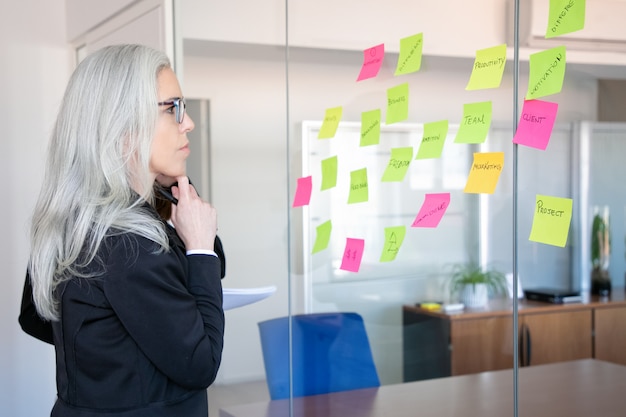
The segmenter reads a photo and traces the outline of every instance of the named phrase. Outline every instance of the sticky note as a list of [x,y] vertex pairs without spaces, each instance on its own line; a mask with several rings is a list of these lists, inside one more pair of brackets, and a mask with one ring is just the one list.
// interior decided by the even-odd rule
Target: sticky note
[[465,90],[472,90],[496,88],[500,86],[506,62],[506,44],[502,44],[494,47],[483,49],[477,51],[470,79]]
[[332,223],[330,219],[316,227],[316,239],[312,250],[312,254],[319,252],[327,248],[329,243],[332,229]]
[[412,227],[435,228],[438,226],[450,203],[450,193],[432,193],[426,195],[422,206],[411,226]]
[[374,145],[379,144],[380,138],[380,134],[381,112],[379,108],[371,111],[362,112],[361,117],[360,147]]
[[364,248],[364,240],[362,239],[347,238],[344,252],[340,269],[352,272],[358,272],[361,264]]
[[398,182],[403,180],[409,167],[410,163],[413,158],[413,147],[404,147],[402,148],[392,148],[390,159],[381,180],[383,182]]
[[394,75],[400,75],[420,71],[422,56],[423,32],[415,35],[403,38],[400,41],[400,50],[396,69]]
[[380,262],[389,262],[395,259],[404,239],[406,232],[406,226],[397,226],[395,227],[385,227],[385,241],[383,249],[380,258]]
[[525,100],[523,106],[521,115],[516,132],[513,139],[513,143],[524,145],[542,150],[546,149],[552,132],[556,117],[558,108],[558,103],[549,102],[538,100]]
[[463,117],[454,141],[454,143],[461,143],[476,144],[483,143],[486,139],[487,135],[489,131],[492,117],[492,101],[486,101],[484,102],[472,103],[464,104],[464,108]]
[[308,177],[297,178],[297,187],[293,203],[293,207],[305,206],[309,204],[312,190],[312,176],[306,176]]
[[551,38],[584,29],[585,19],[586,0],[550,0],[548,22],[545,38]]
[[360,81],[371,78],[376,77],[382,65],[384,57],[384,44],[381,44],[365,50],[364,51],[364,55],[363,64],[360,72],[356,81]]
[[352,204],[357,203],[364,202],[368,201],[368,189],[367,168],[357,170],[350,172],[350,189],[349,193],[348,204]]
[[332,188],[336,186],[337,180],[338,160],[336,155],[325,159],[321,161],[321,167],[322,177],[321,190],[326,190]]
[[504,152],[493,152],[491,153],[474,153],[474,159],[472,165],[464,191],[466,193],[479,193],[492,194],[495,190],[498,181],[504,165]]
[[529,58],[529,81],[526,99],[535,99],[560,92],[562,88],[565,74],[566,62],[566,49],[564,45],[551,49],[531,54]]
[[326,139],[334,137],[340,121],[342,116],[342,106],[326,109],[325,116],[322,125],[318,134],[318,139]]
[[402,121],[408,118],[409,88],[408,82],[394,87],[387,89],[387,103],[386,124],[390,124]]
[[442,121],[432,122],[424,124],[424,131],[422,139],[415,159],[427,159],[440,158],[447,135],[449,126],[448,120],[440,120]]
[[566,245],[572,214],[573,200],[568,198],[564,198],[542,195],[537,194],[536,199],[532,226],[529,240],[554,246],[563,247]]

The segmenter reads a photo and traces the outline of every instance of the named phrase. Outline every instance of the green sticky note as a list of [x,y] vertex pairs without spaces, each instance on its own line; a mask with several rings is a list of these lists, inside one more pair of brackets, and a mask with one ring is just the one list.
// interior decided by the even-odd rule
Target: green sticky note
[[394,75],[399,75],[406,74],[418,71],[421,66],[423,38],[423,32],[415,35],[400,39],[400,50],[396,70]]
[[566,50],[565,46],[561,46],[529,55],[529,77],[528,90],[525,98],[528,100],[535,99],[560,92],[562,88],[565,74],[566,62]]
[[386,124],[390,124],[406,120],[408,116],[409,87],[407,82],[387,90],[387,103]]
[[473,90],[495,88],[500,86],[506,62],[506,44],[502,44],[497,46],[477,51],[471,76],[465,90]]
[[571,199],[542,195],[536,195],[536,200],[532,227],[529,239],[531,241],[562,247],[566,245],[572,214],[573,200]]
[[350,190],[349,194],[348,203],[349,204],[364,202],[368,202],[368,189],[367,168],[361,168],[363,169],[352,171],[350,174]]
[[444,144],[446,139],[449,126],[448,120],[438,121],[424,124],[424,133],[415,159],[429,159],[438,158],[441,156]]
[[403,181],[413,156],[413,147],[404,147],[402,148],[392,148],[390,159],[381,180],[383,182]]
[[406,232],[406,226],[399,226],[395,227],[385,227],[385,241],[383,249],[380,258],[380,262],[389,262],[394,260],[401,246],[405,236]]
[[551,38],[584,29],[585,19],[586,0],[550,0],[548,23],[545,38]]
[[329,243],[332,229],[332,225],[331,220],[329,220],[319,225],[316,229],[316,239],[312,250],[312,254],[316,253],[327,248]]
[[329,189],[335,187],[337,182],[337,177],[338,161],[337,156],[333,156],[328,158],[321,161],[321,167],[322,177],[321,190]]
[[376,109],[370,111],[362,112],[361,117],[361,121],[360,144],[361,147],[365,146],[374,145],[378,144],[380,139],[380,129],[381,113],[380,109]]
[[322,125],[318,134],[318,139],[325,139],[334,137],[340,121],[342,116],[342,106],[326,109],[324,120]]
[[463,143],[474,144],[483,143],[486,139],[490,127],[492,115],[492,101],[487,101],[483,102],[465,104],[463,116],[459,129],[455,138],[454,143]]

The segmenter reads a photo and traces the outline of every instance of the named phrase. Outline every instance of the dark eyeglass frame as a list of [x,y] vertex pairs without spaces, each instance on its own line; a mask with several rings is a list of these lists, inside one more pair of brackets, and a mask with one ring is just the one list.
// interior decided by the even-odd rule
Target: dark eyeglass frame
[[186,108],[186,102],[184,96],[179,98],[174,98],[170,100],[157,103],[160,106],[174,106],[176,110],[175,115],[176,122],[179,124],[183,124]]

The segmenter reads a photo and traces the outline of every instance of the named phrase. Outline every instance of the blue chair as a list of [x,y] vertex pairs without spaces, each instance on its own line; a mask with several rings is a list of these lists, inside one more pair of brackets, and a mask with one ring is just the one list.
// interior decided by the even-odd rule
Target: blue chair
[[[291,316],[292,321],[293,383],[293,396],[297,397],[380,386],[379,380],[362,317],[358,313],[346,312],[338,313],[323,313],[296,315]],[[289,398],[289,316],[258,322],[265,368],[270,396],[272,400]]]

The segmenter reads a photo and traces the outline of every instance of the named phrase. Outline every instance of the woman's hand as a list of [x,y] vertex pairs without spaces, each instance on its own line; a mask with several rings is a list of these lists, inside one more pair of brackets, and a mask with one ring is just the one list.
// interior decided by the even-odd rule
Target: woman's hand
[[178,234],[183,241],[187,250],[200,249],[214,250],[214,243],[217,231],[217,213],[215,208],[210,204],[200,199],[194,187],[189,184],[188,176],[177,177],[178,185],[172,187],[172,193],[178,200],[178,205],[172,205],[172,213],[171,220]]

